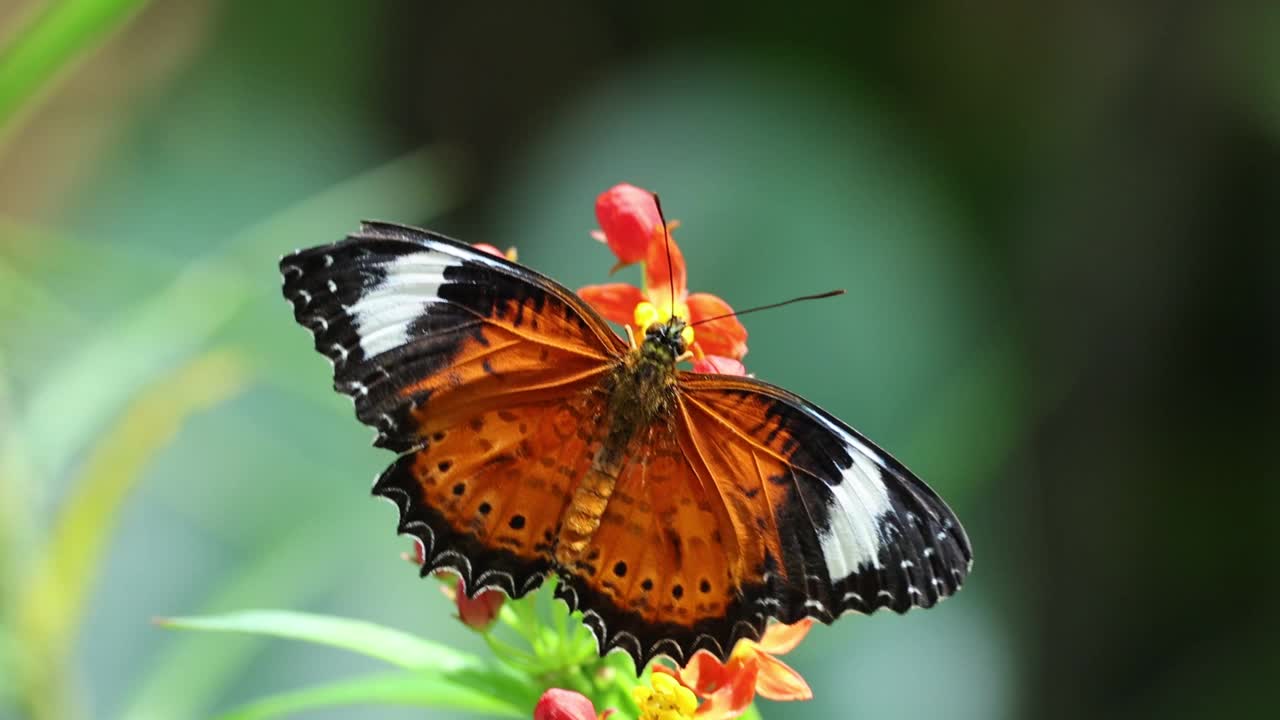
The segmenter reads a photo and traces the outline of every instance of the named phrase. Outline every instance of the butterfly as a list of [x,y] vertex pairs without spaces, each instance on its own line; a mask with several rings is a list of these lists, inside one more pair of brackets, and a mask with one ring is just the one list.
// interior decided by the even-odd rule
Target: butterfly
[[665,655],[683,666],[700,649],[725,660],[739,638],[758,639],[770,619],[791,623],[809,616],[828,624],[844,613],[931,606],[958,591],[971,566],[971,543],[949,507],[906,467],[840,420],[791,392],[751,377],[693,373],[676,368],[685,353],[686,321],[678,317],[649,325],[641,339],[623,340],[593,308],[568,289],[534,270],[429,231],[381,222],[367,222],[342,242],[296,251],[280,260],[284,295],[320,353],[332,360],[336,390],[353,398],[357,418],[377,431],[374,444],[399,455],[374,483],[373,492],[399,506],[399,530],[423,543],[423,576],[444,569],[460,576],[469,595],[493,588],[519,599],[556,575],[556,592],[595,634],[601,654],[621,648],[642,668],[654,657]]

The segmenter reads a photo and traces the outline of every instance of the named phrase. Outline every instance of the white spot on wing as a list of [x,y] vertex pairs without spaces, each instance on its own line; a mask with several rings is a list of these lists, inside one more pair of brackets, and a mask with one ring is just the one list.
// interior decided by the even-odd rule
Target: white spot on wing
[[400,257],[380,268],[386,275],[381,281],[367,289],[357,301],[347,308],[353,319],[365,358],[370,358],[405,344],[409,339],[409,331],[412,323],[422,315],[428,305],[439,300],[438,291],[444,280],[443,273],[447,267],[461,265],[461,259],[437,252],[425,251]]
[[819,538],[831,580],[839,580],[856,572],[864,566],[879,567],[879,551],[882,543],[879,518],[892,511],[887,489],[881,478],[881,469],[870,457],[867,447],[841,432],[849,445],[848,450],[853,459],[853,464],[842,472],[842,482],[830,488],[834,501],[830,509],[830,526]]

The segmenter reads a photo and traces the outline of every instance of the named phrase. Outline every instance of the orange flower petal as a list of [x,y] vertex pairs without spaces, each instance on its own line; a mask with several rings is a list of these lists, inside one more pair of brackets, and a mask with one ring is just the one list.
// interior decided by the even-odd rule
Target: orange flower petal
[[712,373],[741,376],[746,374],[745,366],[739,361],[732,358],[716,355],[707,355],[693,361],[693,372],[706,373]]
[[[728,679],[727,674],[727,667],[719,661],[716,657],[705,651],[698,651],[680,672],[679,677],[682,683],[701,696],[710,695],[725,685]],[[655,665],[655,670],[661,666]]]
[[725,720],[738,717],[751,703],[754,698],[759,670],[756,662],[750,661],[731,660],[728,670],[728,682],[715,692],[705,696],[705,700],[699,707],[696,715],[699,720]]
[[661,226],[660,217],[651,192],[632,185],[623,183],[615,186],[597,196],[595,211],[604,240],[623,266],[644,260],[655,228]]
[[[747,352],[747,330],[736,317],[725,317],[720,319],[697,326],[695,330],[698,343],[706,354],[723,356],[737,360],[741,360]],[[712,294],[706,293],[693,293],[687,297],[691,323],[731,313],[734,311],[726,301]]]
[[807,700],[813,697],[812,691],[800,674],[773,656],[763,653],[756,653],[756,663],[759,671],[755,686],[756,692],[767,699],[778,701],[786,701]]
[[757,645],[758,649],[772,655],[783,655],[794,649],[807,635],[814,623],[813,618],[805,618],[795,623],[789,624],[774,622],[768,626]]
[[625,325],[632,322],[636,305],[646,300],[640,289],[624,282],[585,286],[576,293],[610,321]]
[[687,295],[687,271],[683,255],[673,237],[670,242],[670,261],[671,272],[668,271],[668,256],[667,245],[660,224],[654,229],[645,260],[645,281],[646,293],[650,301],[662,308],[672,301],[673,289],[676,302],[683,302]]

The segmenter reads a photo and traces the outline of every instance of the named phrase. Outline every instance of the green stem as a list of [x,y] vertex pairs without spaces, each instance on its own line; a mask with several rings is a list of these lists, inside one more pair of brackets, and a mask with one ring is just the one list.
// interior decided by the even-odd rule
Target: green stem
[[9,46],[0,51],[0,137],[20,111],[42,90],[49,86],[57,74],[76,58],[95,46],[113,30],[121,26],[145,4],[146,0],[64,0],[50,3],[44,10],[33,17],[26,28],[15,35]]
[[492,632],[483,632],[482,637],[494,655],[508,665],[519,670],[531,673],[539,672],[543,670],[542,666],[537,657],[500,640],[494,636]]

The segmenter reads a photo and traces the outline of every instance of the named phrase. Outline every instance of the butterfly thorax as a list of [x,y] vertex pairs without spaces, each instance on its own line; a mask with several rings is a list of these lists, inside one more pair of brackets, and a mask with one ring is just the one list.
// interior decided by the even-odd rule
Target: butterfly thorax
[[617,480],[625,468],[628,447],[640,433],[669,417],[675,403],[677,360],[685,351],[681,333],[686,324],[677,317],[666,323],[656,324],[647,331],[644,342],[624,355],[603,385],[609,396],[606,416],[600,429],[604,439],[588,473],[583,477],[565,514],[555,553],[556,561],[565,568],[579,562],[579,556],[600,524]]
[[657,324],[649,330],[643,343],[629,352],[615,369],[609,381],[609,432],[605,443],[606,455],[623,454],[627,445],[640,429],[649,427],[669,413],[674,397],[676,378],[676,361],[684,349],[678,330],[673,336],[666,331],[671,323]]

